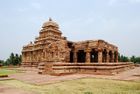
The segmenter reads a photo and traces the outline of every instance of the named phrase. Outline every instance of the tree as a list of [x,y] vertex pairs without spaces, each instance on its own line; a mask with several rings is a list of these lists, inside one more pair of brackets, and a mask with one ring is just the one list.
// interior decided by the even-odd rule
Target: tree
[[137,63],[136,62],[136,58],[137,57],[133,56],[130,58],[131,62]]
[[0,66],[4,65],[4,60],[0,60]]
[[119,61],[122,62],[129,62],[130,61],[128,57],[126,56],[121,55],[119,58],[120,58]]
[[12,65],[17,65],[19,61],[18,56],[18,54],[15,54],[14,59],[14,63],[13,61]]
[[12,53],[11,54],[4,64],[5,65],[20,65],[21,61],[21,55],[16,54]]
[[11,53],[9,60],[10,58],[10,64],[13,65],[14,65],[15,61],[15,57],[14,53]]
[[133,57],[130,58],[131,62],[138,63],[140,64],[140,57],[131,56]]
[[10,65],[11,61],[9,58],[4,62],[4,66]]
[[135,59],[135,63],[136,63],[140,64],[140,57],[136,57]]

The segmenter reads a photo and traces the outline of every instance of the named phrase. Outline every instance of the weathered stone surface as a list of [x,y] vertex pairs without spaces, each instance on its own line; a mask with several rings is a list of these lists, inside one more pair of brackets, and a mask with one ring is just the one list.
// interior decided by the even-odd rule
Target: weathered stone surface
[[[109,73],[116,70],[120,70],[124,68],[125,65],[127,67],[130,64],[124,64],[126,65],[120,64],[115,62],[118,62],[118,47],[107,42],[103,40],[90,40],[75,42],[68,41],[67,38],[62,36],[62,32],[59,29],[59,25],[50,18],[49,21],[45,22],[42,27],[42,28],[39,33],[39,36],[35,38],[35,39],[34,43],[31,42],[27,45],[23,47],[22,54],[22,66],[34,67],[38,67],[39,71],[38,73],[43,74],[59,74],[78,73],[98,73],[102,72]],[[62,63],[63,61],[64,63],[64,64]],[[107,71],[110,70],[112,71]],[[59,65],[60,63],[60,67]]]
[[31,43],[23,47],[22,54],[22,65],[28,66],[36,66],[41,62],[76,62],[74,63],[81,62],[88,62],[86,63],[95,62],[100,62],[98,63],[105,62],[118,62],[118,55],[117,57],[118,52],[118,48],[115,46],[106,42],[103,40],[90,40],[77,42],[73,42],[67,41],[66,37],[64,37],[63,38],[62,33],[59,29],[59,25],[50,18],[49,21],[44,23],[39,33],[39,37],[36,37],[34,43],[30,42]]
[[134,68],[134,64],[130,62],[126,62],[128,63],[89,63],[91,64],[85,63],[87,64],[83,63],[85,64],[79,63],[72,63],[74,64],[68,63],[58,63],[60,64],[56,63],[53,63],[53,67],[52,65],[53,70],[51,71],[53,71],[51,75],[61,75],[68,74],[79,73],[94,74],[109,75],[111,75],[118,74],[118,73],[123,71],[126,70]]

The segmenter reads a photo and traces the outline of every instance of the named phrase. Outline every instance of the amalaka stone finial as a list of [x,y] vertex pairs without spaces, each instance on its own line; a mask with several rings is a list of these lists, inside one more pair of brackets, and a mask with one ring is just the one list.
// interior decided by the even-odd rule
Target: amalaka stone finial
[[49,21],[52,21],[51,17],[49,17]]

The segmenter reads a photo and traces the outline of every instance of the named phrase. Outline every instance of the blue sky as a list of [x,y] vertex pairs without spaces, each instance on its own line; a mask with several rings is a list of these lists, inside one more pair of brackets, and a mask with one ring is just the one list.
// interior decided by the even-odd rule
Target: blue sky
[[31,40],[32,42],[37,35],[38,37],[39,30],[40,30],[43,23],[47,21],[49,17],[53,17],[51,18],[58,23],[63,34],[65,36],[70,40],[74,41],[98,39],[102,39],[118,46],[119,48],[120,53],[128,56],[135,55],[140,56],[140,41],[139,43],[140,37],[140,0],[0,0],[0,59],[5,59],[9,56],[10,52],[21,53],[22,47],[22,46],[28,44]]

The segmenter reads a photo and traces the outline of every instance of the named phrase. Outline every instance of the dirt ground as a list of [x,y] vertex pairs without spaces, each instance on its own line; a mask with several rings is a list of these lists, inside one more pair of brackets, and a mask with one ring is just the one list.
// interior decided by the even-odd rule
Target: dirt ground
[[5,86],[3,85],[4,86],[0,86],[0,94],[33,94],[33,93],[22,90],[17,89],[17,88]]
[[[11,78],[14,79],[26,82],[32,84],[42,85],[45,84],[50,83],[54,83],[66,80],[70,80],[82,78],[87,78],[85,77],[91,78],[89,77],[98,78],[109,79],[122,80],[137,81],[139,81],[140,83],[140,67],[135,67],[135,69],[128,70],[112,76],[102,75],[85,74],[76,74],[61,76],[55,76],[45,75],[41,75],[37,73],[38,70],[34,68],[19,68],[18,70],[24,71],[24,73],[20,73],[9,75],[10,80]],[[14,87],[5,86],[1,86],[0,84],[0,94],[32,94],[31,92],[27,92],[27,91],[20,90]]]

